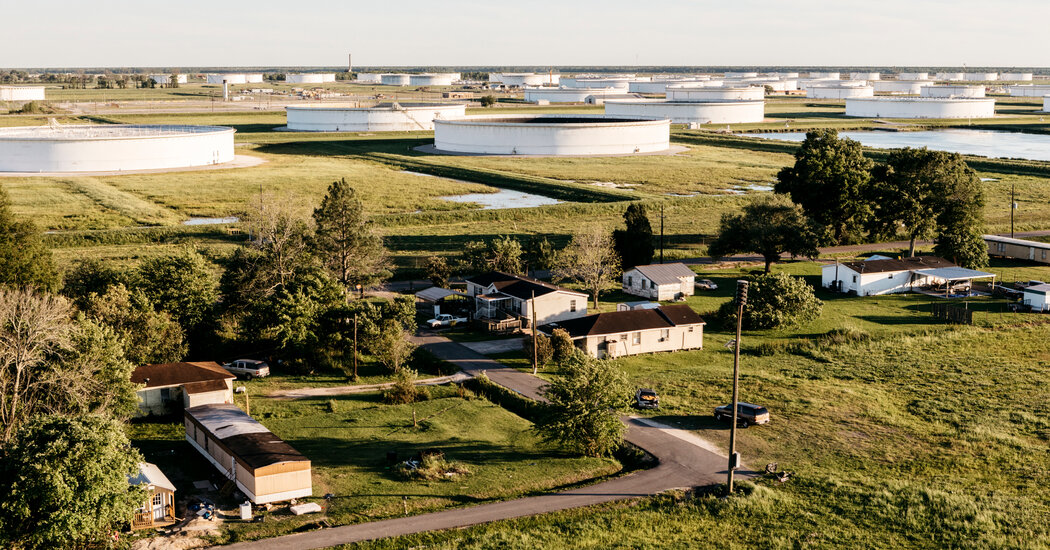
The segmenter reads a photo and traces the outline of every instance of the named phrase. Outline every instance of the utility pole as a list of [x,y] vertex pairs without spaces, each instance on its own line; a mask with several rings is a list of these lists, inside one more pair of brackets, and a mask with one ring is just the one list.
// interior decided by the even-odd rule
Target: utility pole
[[664,262],[664,207],[661,203],[660,212],[660,240],[659,244],[660,248],[660,263],[663,264]]
[[1010,215],[1010,219],[1011,229],[1010,234],[1011,238],[1014,238],[1014,224],[1015,212],[1017,205],[1015,195],[1015,183],[1011,183],[1011,196]]
[[358,318],[355,312],[353,320],[353,380],[356,381],[358,377],[358,362],[357,339]]
[[741,333],[743,309],[746,303],[749,284],[747,280],[737,280],[736,296],[737,310],[737,319],[734,355],[732,402],[732,421],[730,434],[728,472],[728,494],[732,494],[734,485],[734,471],[739,465],[739,456],[735,451],[735,444],[738,416],[738,400],[739,396],[738,387]]
[[533,364],[533,375],[538,374],[538,332],[536,324],[535,291],[532,291],[532,298],[530,301],[529,305],[532,323],[531,321],[533,348],[533,356],[532,360]]

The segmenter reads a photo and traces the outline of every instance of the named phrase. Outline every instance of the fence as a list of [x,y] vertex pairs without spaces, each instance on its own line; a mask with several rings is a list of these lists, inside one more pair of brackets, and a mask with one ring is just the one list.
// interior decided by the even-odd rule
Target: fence
[[932,303],[932,313],[934,318],[945,320],[951,323],[973,325],[973,311],[968,309],[966,302],[961,306],[945,303]]

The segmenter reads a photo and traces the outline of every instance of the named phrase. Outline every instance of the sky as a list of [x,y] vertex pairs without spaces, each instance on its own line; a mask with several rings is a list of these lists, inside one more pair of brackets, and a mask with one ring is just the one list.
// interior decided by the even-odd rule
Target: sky
[[1008,2],[965,0],[603,0],[487,0],[368,0],[249,1],[211,0],[37,0],[33,2],[0,2],[4,23],[0,38],[0,68],[44,67],[344,66],[351,52],[356,66],[543,66],[595,65],[800,66],[1050,66],[1044,33],[1050,14],[1049,0],[1012,0]]

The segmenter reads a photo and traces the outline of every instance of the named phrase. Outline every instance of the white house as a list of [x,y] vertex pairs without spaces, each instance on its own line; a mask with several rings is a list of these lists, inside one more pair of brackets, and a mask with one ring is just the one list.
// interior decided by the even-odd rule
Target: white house
[[144,385],[138,392],[140,415],[154,414],[162,415],[174,412],[181,406],[187,408],[199,405],[233,403],[232,386],[235,376],[214,362],[180,362],[139,366],[132,372],[131,382]]
[[523,319],[526,323],[531,323],[534,303],[536,323],[540,325],[581,317],[587,314],[588,295],[527,277],[493,271],[466,279],[467,294],[476,301],[476,317],[484,319],[494,319],[506,316]]
[[647,353],[703,348],[703,328],[705,323],[700,316],[687,305],[679,304],[650,309],[638,309],[601,313],[541,326],[540,330],[549,335],[556,329],[565,329],[577,346],[587,353],[598,358],[610,358]]
[[1027,287],[1022,290],[1023,294],[1023,303],[1031,308],[1032,312],[1045,312],[1050,310],[1050,304],[1048,304],[1047,295],[1050,290],[1050,284],[1045,283]]
[[672,263],[668,264],[654,264],[635,267],[625,271],[623,275],[623,292],[660,301],[669,301],[694,294],[695,273],[682,263]]
[[897,259],[880,256],[873,256],[861,261],[827,264],[822,267],[822,286],[832,290],[864,296],[907,292],[920,289],[947,285],[951,287],[962,286],[968,289],[974,279],[994,277],[994,274],[959,267],[945,259],[933,256],[920,256]]

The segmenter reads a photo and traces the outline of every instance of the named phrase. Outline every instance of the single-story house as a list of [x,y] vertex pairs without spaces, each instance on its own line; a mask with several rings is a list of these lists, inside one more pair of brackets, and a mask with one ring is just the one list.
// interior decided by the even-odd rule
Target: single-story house
[[549,335],[556,329],[565,329],[576,345],[588,354],[598,358],[610,358],[647,353],[703,348],[703,328],[706,322],[686,304],[660,306],[654,309],[638,309],[601,313],[541,326],[539,330]]
[[185,409],[184,418],[187,441],[254,503],[261,504],[312,496],[311,461],[233,404],[208,404]]
[[1050,303],[1048,303],[1047,295],[1050,290],[1050,284],[1045,283],[1027,287],[1022,290],[1023,296],[1022,300],[1024,304],[1030,307],[1032,312],[1045,312],[1050,310]]
[[138,366],[131,375],[131,382],[145,386],[137,391],[141,415],[155,414],[162,415],[177,411],[179,407],[192,407],[200,405],[216,403],[233,403],[232,387],[235,376],[214,362],[179,362]]
[[933,256],[920,256],[897,259],[880,256],[873,256],[862,261],[848,262],[838,262],[822,265],[822,286],[832,290],[864,296],[907,292],[922,289],[934,289],[939,293],[951,294],[961,289],[969,290],[973,280],[983,278],[995,278],[994,274],[959,267],[945,259]]
[[988,254],[991,256],[1027,260],[1040,263],[1050,264],[1050,243],[1041,242],[994,235],[982,235],[988,246]]
[[658,302],[646,301],[633,301],[631,302],[617,303],[617,311],[623,311],[639,309],[655,309],[661,307]]
[[156,465],[144,462],[139,464],[139,470],[137,474],[129,478],[129,484],[133,486],[145,486],[148,494],[142,506],[137,509],[132,519],[131,525],[132,529],[156,528],[171,525],[176,522],[174,493],[176,488]]
[[497,319],[503,317],[521,318],[526,326],[531,323],[534,303],[536,322],[540,325],[582,317],[587,314],[588,295],[528,277],[493,271],[466,279],[468,295],[474,298],[476,306],[476,317],[483,319]]
[[469,298],[465,293],[459,291],[433,286],[415,293],[418,307],[426,316],[431,314],[435,316],[441,313],[456,313],[461,309],[468,308]]
[[695,291],[695,273],[688,267],[681,263],[669,263],[638,266],[625,271],[622,279],[624,292],[635,295],[659,301],[669,301],[693,295]]

